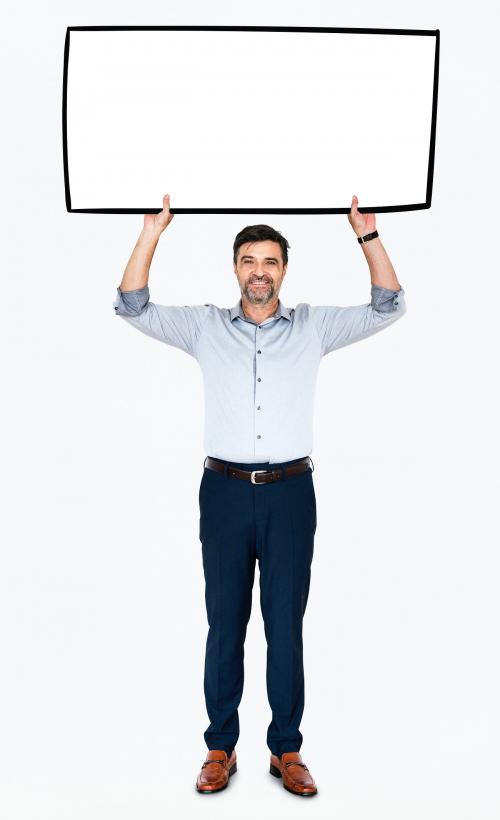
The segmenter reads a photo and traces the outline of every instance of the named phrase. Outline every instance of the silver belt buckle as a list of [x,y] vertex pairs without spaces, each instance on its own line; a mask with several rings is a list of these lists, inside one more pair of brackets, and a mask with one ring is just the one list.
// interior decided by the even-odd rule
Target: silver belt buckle
[[255,482],[254,476],[258,473],[266,473],[269,471],[265,470],[255,470],[251,471],[251,481],[253,484],[257,484],[261,482]]

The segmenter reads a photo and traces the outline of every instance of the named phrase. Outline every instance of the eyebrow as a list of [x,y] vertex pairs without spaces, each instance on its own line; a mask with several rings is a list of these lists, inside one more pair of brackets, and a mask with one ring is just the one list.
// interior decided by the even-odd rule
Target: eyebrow
[[[241,261],[243,261],[245,259],[254,259],[254,257],[250,255],[243,255],[240,260]],[[278,262],[278,259],[274,257],[265,257],[266,260],[272,260]]]

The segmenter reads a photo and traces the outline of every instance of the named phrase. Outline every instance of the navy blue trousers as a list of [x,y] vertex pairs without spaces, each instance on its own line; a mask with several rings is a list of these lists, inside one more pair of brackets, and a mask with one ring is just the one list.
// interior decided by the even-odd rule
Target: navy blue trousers
[[[274,755],[300,750],[303,737],[299,730],[304,707],[304,679],[302,625],[308,597],[316,527],[316,500],[311,468],[298,475],[259,485],[214,471],[205,466],[199,490],[200,526],[205,584],[205,599],[209,628],[206,643],[204,678],[205,703],[210,723],[203,736],[209,749],[224,749],[229,755],[240,737],[238,709],[242,696],[244,680],[244,645],[251,608],[256,559],[259,565],[260,602],[267,646],[266,687],[272,718],[267,731],[267,745]],[[294,460],[282,464],[220,462],[245,469],[275,469],[293,464]]]

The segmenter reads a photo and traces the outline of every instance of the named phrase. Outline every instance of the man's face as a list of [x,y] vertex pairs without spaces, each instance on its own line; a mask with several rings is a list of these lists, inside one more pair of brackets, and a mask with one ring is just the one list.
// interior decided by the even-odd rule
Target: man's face
[[283,265],[280,243],[269,240],[243,244],[239,247],[238,252],[237,263],[234,267],[242,295],[251,303],[258,305],[265,305],[272,301],[278,294],[288,265]]

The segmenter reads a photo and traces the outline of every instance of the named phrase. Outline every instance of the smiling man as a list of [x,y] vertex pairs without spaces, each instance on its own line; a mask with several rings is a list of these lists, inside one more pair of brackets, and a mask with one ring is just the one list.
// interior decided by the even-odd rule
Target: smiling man
[[270,754],[270,773],[281,779],[286,790],[301,797],[317,794],[317,786],[300,753],[303,738],[299,728],[304,708],[304,680],[302,627],[309,591],[317,518],[311,459],[313,435],[313,400],[317,373],[322,357],[390,326],[406,312],[404,293],[376,230],[374,214],[360,214],[354,196],[348,218],[368,262],[371,279],[371,302],[356,306],[313,306],[303,301],[294,308],[285,307],[279,296],[288,265],[288,242],[277,230],[265,224],[247,226],[236,236],[233,246],[233,266],[240,292],[238,302],[230,309],[214,305],[166,306],[150,302],[148,284],[149,268],[160,235],[172,219],[169,195],[165,195],[160,214],[144,216],[144,227],[125,271],[114,305],[116,314],[141,331],[196,358],[204,379],[205,415],[204,446],[206,456],[199,490],[200,526],[208,624],[204,674],[204,695],[210,723],[203,736],[209,750],[195,783],[200,794],[225,789],[237,767],[235,746],[239,738],[238,707],[242,697],[244,677],[244,644],[250,615],[256,561],[259,567],[260,602],[267,645],[266,687],[272,715],[266,738]]

